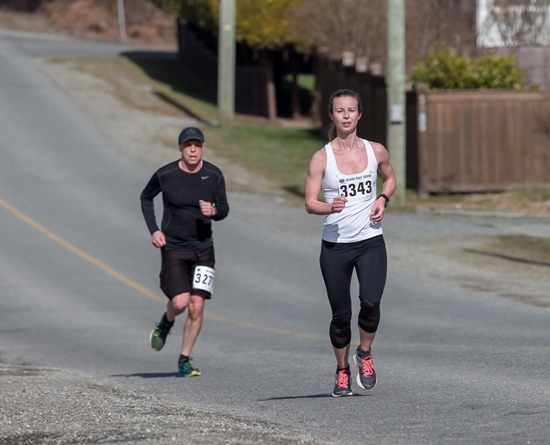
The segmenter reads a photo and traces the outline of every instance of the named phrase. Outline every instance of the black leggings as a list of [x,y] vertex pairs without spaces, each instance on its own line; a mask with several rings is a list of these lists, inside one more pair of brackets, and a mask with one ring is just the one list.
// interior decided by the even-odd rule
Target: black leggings
[[359,288],[360,310],[358,320],[359,327],[369,333],[376,332],[380,319],[380,303],[386,282],[387,270],[387,257],[385,244],[382,234],[369,239],[352,243],[334,243],[323,241],[321,250],[320,261],[321,270],[325,284],[329,301],[332,311],[332,320],[330,326],[330,339],[333,346],[339,349],[346,347],[351,342],[351,331],[352,305],[350,291],[352,273],[355,268],[359,282]]

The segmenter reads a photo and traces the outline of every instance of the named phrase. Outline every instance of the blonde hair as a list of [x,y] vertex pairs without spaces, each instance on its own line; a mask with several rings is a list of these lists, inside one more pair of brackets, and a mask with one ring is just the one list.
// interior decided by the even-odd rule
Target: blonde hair
[[[362,113],[362,105],[360,97],[358,93],[352,90],[348,89],[340,89],[333,93],[329,99],[328,110],[329,114],[333,114],[333,103],[334,99],[339,97],[348,96],[353,98],[357,101],[359,113]],[[331,141],[336,138],[337,134],[336,128],[334,122],[331,122],[327,130],[327,134],[329,141]]]

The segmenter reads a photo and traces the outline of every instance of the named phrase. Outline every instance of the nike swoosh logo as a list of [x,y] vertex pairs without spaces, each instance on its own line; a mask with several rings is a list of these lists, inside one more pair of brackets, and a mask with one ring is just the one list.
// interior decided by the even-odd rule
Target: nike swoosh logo
[[209,176],[204,176],[200,178],[203,180],[209,178]]

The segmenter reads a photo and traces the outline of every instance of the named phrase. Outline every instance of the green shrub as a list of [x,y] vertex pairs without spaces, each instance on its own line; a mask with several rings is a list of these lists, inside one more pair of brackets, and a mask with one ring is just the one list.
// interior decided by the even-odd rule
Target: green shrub
[[497,56],[491,55],[475,58],[456,55],[453,49],[446,45],[442,45],[437,49],[431,49],[424,61],[417,63],[411,72],[409,78],[413,84],[426,83],[430,89],[517,89],[538,88],[537,84],[528,88],[525,84],[525,74],[521,68],[516,65],[515,55]]

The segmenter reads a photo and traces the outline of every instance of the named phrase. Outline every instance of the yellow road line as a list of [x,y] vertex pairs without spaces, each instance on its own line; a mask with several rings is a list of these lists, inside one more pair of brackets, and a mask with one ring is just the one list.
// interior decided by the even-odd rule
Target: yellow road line
[[206,317],[216,320],[228,323],[236,324],[240,326],[263,330],[264,331],[282,334],[289,335],[296,337],[306,338],[320,340],[324,340],[328,341],[328,337],[325,337],[313,334],[308,334],[298,333],[290,331],[279,329],[267,327],[251,323],[238,321],[223,317],[215,315],[209,314],[205,314]]
[[[156,293],[125,276],[101,261],[79,249],[42,226],[0,198],[0,206],[4,208],[24,222],[36,230],[83,259],[89,262],[113,277],[142,294],[152,299],[165,303],[166,298]],[[205,317],[224,322],[265,331],[305,338],[326,340],[326,338],[316,335],[302,334],[284,330],[267,327],[251,323],[243,322],[205,313]]]
[[84,252],[68,242],[64,240],[39,224],[0,198],[0,205],[17,217],[38,231],[78,256],[91,263],[113,277],[124,283],[128,286],[149,297],[165,303],[166,299],[135,282],[99,260]]

